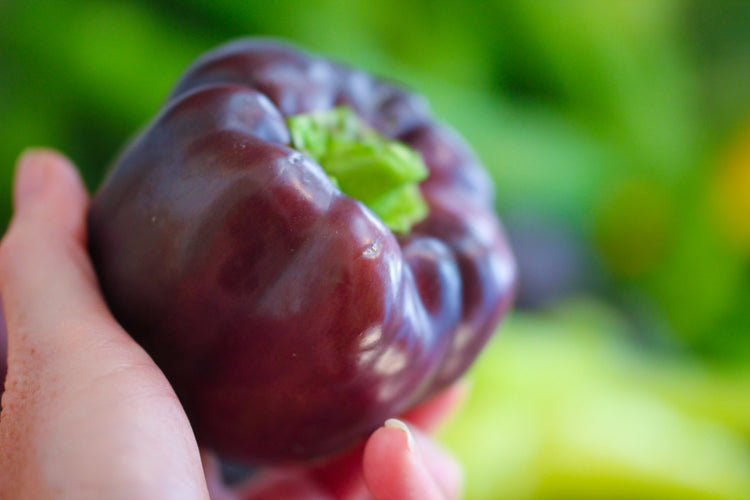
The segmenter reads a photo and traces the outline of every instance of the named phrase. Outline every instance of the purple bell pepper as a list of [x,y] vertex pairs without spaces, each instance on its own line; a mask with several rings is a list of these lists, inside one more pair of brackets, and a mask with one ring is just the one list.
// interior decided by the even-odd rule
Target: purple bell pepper
[[[424,98],[389,82],[276,41],[248,39],[229,43],[200,57],[182,77],[160,114],[124,151],[93,200],[89,218],[90,250],[104,294],[114,315],[164,371],[183,404],[200,444],[232,459],[251,464],[273,464],[315,459],[345,450],[384,422],[448,386],[467,370],[512,304],[516,278],[514,259],[493,208],[492,184],[475,155],[454,131],[433,119]],[[425,164],[424,175],[403,173],[402,164]],[[393,159],[398,164],[380,177],[376,170]]]

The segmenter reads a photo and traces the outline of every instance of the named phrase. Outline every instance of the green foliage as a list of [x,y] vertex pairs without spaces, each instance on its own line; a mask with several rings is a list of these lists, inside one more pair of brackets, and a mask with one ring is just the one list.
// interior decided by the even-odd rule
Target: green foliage
[[[476,392],[447,439],[469,467],[469,498],[492,498],[489,492],[504,492],[502,498],[741,498],[747,493],[750,381],[750,254],[748,250],[750,182],[750,135],[750,64],[750,3],[695,0],[612,1],[584,0],[494,0],[486,3],[451,0],[302,1],[188,0],[6,0],[0,3],[0,225],[8,223],[13,162],[24,147],[44,145],[60,148],[74,158],[92,191],[99,184],[111,159],[163,103],[173,82],[197,55],[225,40],[246,35],[275,36],[401,82],[424,93],[438,116],[461,132],[476,150],[495,183],[499,212],[565,221],[591,258],[587,294],[606,307],[581,312],[570,302],[557,303],[554,315],[537,309],[520,314],[490,350],[476,373]],[[529,249],[517,248],[523,272],[538,264]]]
[[593,301],[566,302],[543,317],[516,314],[484,353],[470,377],[472,389],[468,401],[442,435],[449,448],[458,455],[467,468],[467,499],[488,500],[550,499],[737,500],[750,498],[750,456],[745,439],[750,428],[750,371],[713,368],[690,359],[643,351],[629,341],[625,324],[616,312]]

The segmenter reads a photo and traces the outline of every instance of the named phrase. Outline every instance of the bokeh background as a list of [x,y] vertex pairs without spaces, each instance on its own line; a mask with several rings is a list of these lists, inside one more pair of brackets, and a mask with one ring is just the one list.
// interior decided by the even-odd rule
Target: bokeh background
[[313,0],[246,1],[0,0],[0,229],[10,217],[10,185],[14,159],[27,146],[44,145],[60,148],[76,161],[93,191],[122,145],[157,111],[180,72],[200,53],[231,38],[249,35],[283,37],[318,52],[403,82],[427,95],[436,114],[457,128],[473,144],[496,182],[498,205],[518,256],[521,272],[518,306],[472,371],[473,390],[466,405],[441,435],[466,466],[468,499],[520,499],[750,499],[750,2],[685,0],[609,1]]

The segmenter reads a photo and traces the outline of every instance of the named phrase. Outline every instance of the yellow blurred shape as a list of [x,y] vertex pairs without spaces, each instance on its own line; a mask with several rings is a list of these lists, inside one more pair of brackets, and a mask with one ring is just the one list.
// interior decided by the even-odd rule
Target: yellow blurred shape
[[749,125],[731,145],[726,155],[719,165],[709,196],[709,201],[719,229],[732,246],[743,252],[750,252],[750,127]]

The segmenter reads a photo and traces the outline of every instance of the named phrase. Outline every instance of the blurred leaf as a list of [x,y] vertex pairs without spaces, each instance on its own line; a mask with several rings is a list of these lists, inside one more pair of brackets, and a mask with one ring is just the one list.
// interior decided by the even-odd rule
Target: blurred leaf
[[498,4],[507,24],[517,23],[515,29],[519,37],[515,44],[538,68],[534,72],[542,75],[559,87],[569,110],[593,128],[601,138],[630,159],[629,167],[655,176],[664,181],[677,179],[689,168],[695,166],[695,157],[703,132],[697,119],[696,94],[696,78],[687,61],[685,50],[680,41],[679,9],[683,3],[673,0],[659,0],[647,2],[620,0],[601,2],[594,0],[567,0],[552,2],[515,0]]
[[[55,100],[45,113],[62,115],[67,140],[63,144],[54,143],[50,145],[81,152],[76,159],[88,178],[99,177],[107,161],[113,157],[115,151],[110,148],[103,150],[101,141],[91,141],[85,132],[95,129],[116,132],[116,139],[110,142],[105,133],[107,143],[120,144],[157,111],[173,82],[195,55],[200,52],[200,43],[187,33],[159,24],[153,14],[138,4],[125,2],[99,2],[83,0],[68,3],[51,0],[41,0],[34,2],[9,1],[1,6],[0,25],[0,49],[11,47],[14,60],[24,62],[23,71],[35,84],[18,91],[27,106]],[[31,134],[25,138],[25,144],[36,144],[41,139]],[[81,128],[72,129],[81,122],[85,122]]]
[[724,158],[720,158],[720,163],[716,166],[715,173],[709,193],[709,201],[712,214],[715,218],[718,229],[727,242],[739,251],[750,257],[750,126],[746,125],[744,129],[732,143]]
[[675,330],[685,340],[700,348],[708,348],[717,342],[721,343],[721,332],[715,332],[719,323],[739,302],[743,285],[745,263],[741,256],[729,248],[709,221],[705,204],[696,204],[692,209],[683,213],[680,225],[676,228],[674,245],[670,249],[657,273],[646,284],[648,288],[659,300]]
[[616,190],[600,196],[596,232],[597,242],[604,258],[613,272],[620,278],[629,279],[646,274],[662,263],[666,251],[672,242],[673,219],[675,210],[669,191],[649,179],[633,178],[616,184]]
[[[516,314],[490,346],[472,372],[473,390],[467,405],[442,436],[466,466],[468,499],[567,499],[576,498],[619,499],[750,499],[750,454],[743,435],[733,425],[747,415],[747,407],[730,419],[710,407],[736,408],[740,397],[750,401],[750,373],[745,373],[738,385],[725,384],[720,376],[696,370],[692,362],[645,356],[623,341],[623,327],[616,315],[591,303],[565,305],[560,314],[539,318]],[[702,401],[689,405],[684,401],[690,381],[706,388],[692,395]],[[686,370],[693,376],[680,382]]]
[[701,118],[710,129],[715,140],[721,141],[739,127],[745,124],[750,113],[750,87],[747,83],[750,79],[750,65],[747,58],[750,53],[750,3],[736,0],[717,2],[702,0],[690,0],[685,10],[686,32],[685,43],[699,71],[702,114]]

